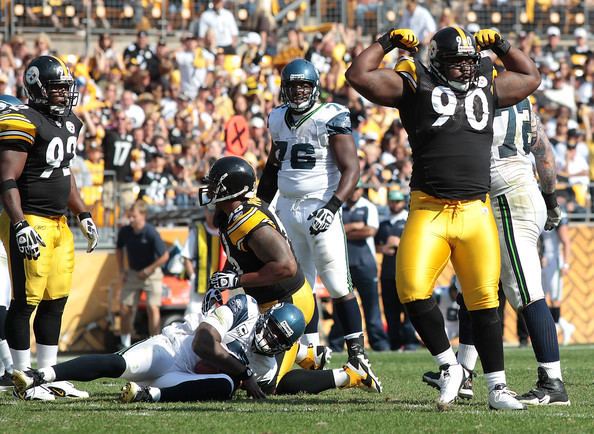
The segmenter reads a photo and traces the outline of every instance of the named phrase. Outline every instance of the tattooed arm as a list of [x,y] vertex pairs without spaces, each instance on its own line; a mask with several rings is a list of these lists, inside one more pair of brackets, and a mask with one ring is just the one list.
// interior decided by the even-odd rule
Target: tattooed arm
[[538,116],[533,113],[532,122],[532,135],[533,139],[531,147],[531,151],[534,155],[536,163],[536,168],[539,178],[542,192],[547,208],[547,220],[545,226],[545,230],[550,230],[557,226],[561,219],[561,211],[557,203],[556,192],[556,168],[555,159],[550,141]]

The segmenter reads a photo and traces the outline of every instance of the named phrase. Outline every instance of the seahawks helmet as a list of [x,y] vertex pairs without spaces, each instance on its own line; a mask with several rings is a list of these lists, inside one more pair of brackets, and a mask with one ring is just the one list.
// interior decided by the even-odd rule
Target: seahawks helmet
[[12,106],[22,105],[23,103],[21,100],[11,95],[3,94],[1,95],[0,96],[0,103],[4,103],[5,105]]
[[[295,59],[284,67],[281,73],[281,98],[283,102],[287,104],[291,110],[297,113],[302,113],[310,109],[318,99],[320,91],[320,84],[319,75],[313,64],[306,60],[302,59]],[[311,91],[303,88],[302,83],[307,83],[312,86]]]
[[256,352],[265,355],[272,356],[283,352],[289,349],[297,342],[304,332],[306,325],[304,315],[295,305],[288,303],[280,303],[271,308],[269,311],[259,317],[255,327],[254,347]]
[[[446,84],[454,90],[464,92],[475,86],[478,76],[480,57],[477,51],[476,44],[473,36],[465,30],[456,26],[451,26],[442,29],[435,33],[430,42],[429,51],[430,70],[436,76],[438,80]],[[449,78],[453,70],[459,71],[460,75],[455,78]]]
[[40,111],[56,117],[61,117],[69,115],[73,106],[77,104],[78,98],[78,94],[73,76],[63,61],[54,56],[48,56],[44,55],[33,59],[28,65],[24,74],[24,86],[30,104]]
[[231,156],[221,158],[214,163],[206,177],[202,180],[208,185],[199,189],[199,201],[201,206],[212,204],[240,197],[244,197],[249,198],[254,196],[256,178],[254,170],[247,161],[240,157]]

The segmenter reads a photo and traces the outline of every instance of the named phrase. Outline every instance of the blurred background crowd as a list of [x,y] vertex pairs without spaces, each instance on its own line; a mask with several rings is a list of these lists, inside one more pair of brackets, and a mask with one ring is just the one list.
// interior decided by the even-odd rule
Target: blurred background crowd
[[[556,154],[562,200],[576,219],[590,218],[590,184],[594,171],[594,160],[589,160],[592,143],[594,60],[590,46],[588,2],[487,0],[477,2],[392,0],[330,1],[247,0],[238,2],[173,0],[149,1],[28,0],[2,3],[5,39],[0,48],[0,92],[23,97],[22,72],[30,58],[47,52],[59,55],[74,72],[81,97],[76,112],[87,125],[79,144],[75,171],[84,198],[101,226],[115,225],[122,211],[139,195],[150,204],[150,213],[172,212],[196,206],[197,187],[212,161],[224,154],[242,155],[261,171],[270,146],[266,125],[267,114],[279,103],[280,69],[296,56],[311,60],[321,73],[322,101],[334,101],[349,106],[367,197],[380,208],[380,217],[388,215],[387,194],[391,188],[406,192],[411,170],[410,147],[397,110],[370,105],[348,86],[343,75],[351,59],[378,35],[392,26],[412,28],[424,44],[439,27],[456,23],[474,31],[481,27],[496,27],[535,60],[542,73],[542,84],[532,101],[542,117]],[[85,38],[86,44],[82,50],[69,49],[62,37]],[[386,56],[386,66],[394,65],[398,53]],[[37,28],[37,35],[26,33]],[[60,44],[52,42],[62,36]]]

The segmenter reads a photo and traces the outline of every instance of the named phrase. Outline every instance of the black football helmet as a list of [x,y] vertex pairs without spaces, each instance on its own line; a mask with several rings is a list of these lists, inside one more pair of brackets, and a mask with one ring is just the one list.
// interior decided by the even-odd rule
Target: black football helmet
[[[281,73],[281,88],[280,93],[282,101],[287,104],[291,110],[297,113],[302,113],[308,110],[314,105],[318,98],[320,93],[320,83],[318,71],[312,63],[304,59],[297,59],[292,61],[284,67]],[[307,83],[311,85],[311,91],[303,87],[303,83]]]
[[[480,58],[473,35],[460,27],[456,26],[451,26],[442,29],[435,33],[431,40],[429,47],[429,53],[430,69],[437,79],[450,87],[456,91],[464,92],[475,86],[478,76]],[[454,70],[459,71],[459,75],[455,77],[451,76]]]
[[202,180],[208,185],[199,189],[199,201],[201,206],[220,202],[239,197],[249,198],[254,196],[256,178],[254,170],[247,161],[240,157],[231,156],[221,158],[214,163],[206,177]]
[[291,348],[299,339],[302,336],[306,326],[304,316],[300,309],[290,303],[280,303],[271,308],[269,311],[259,317],[256,323],[254,340],[253,344],[256,352],[265,355],[272,356],[283,352]]
[[31,61],[26,68],[24,75],[24,86],[30,105],[43,112],[53,116],[60,117],[67,116],[78,101],[78,94],[73,76],[68,68],[62,60],[54,56],[39,56]]

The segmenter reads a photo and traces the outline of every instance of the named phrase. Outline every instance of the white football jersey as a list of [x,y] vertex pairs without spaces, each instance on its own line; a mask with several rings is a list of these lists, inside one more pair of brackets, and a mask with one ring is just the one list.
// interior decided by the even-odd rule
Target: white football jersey
[[491,156],[491,186],[490,193],[491,197],[499,196],[529,182],[536,182],[529,153],[532,140],[532,127],[531,123],[535,121],[531,105],[527,98],[515,105],[504,109],[497,109],[492,129],[494,133]]
[[346,107],[335,103],[321,103],[297,119],[292,118],[287,105],[276,107],[269,115],[268,124],[269,130],[276,149],[276,156],[281,165],[278,175],[278,190],[281,195],[291,198],[314,198],[329,200],[336,190],[341,176],[333,154],[329,147],[329,138],[335,134],[351,134],[351,129],[349,112]]

